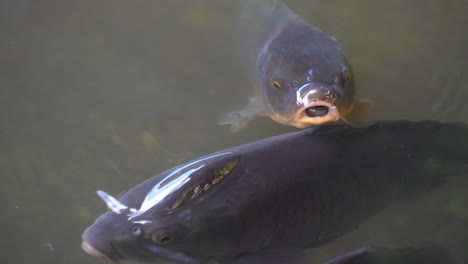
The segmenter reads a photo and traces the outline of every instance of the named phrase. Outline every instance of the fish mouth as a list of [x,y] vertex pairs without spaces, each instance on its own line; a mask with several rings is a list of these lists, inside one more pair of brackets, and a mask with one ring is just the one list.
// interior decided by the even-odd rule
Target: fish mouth
[[300,109],[299,110],[296,115],[296,122],[312,125],[319,125],[328,122],[338,121],[341,117],[340,113],[335,105],[327,101],[322,100],[318,100],[310,103]]
[[81,246],[84,251],[90,255],[96,257],[103,259],[112,263],[118,263],[118,260],[115,259],[107,255],[103,252],[97,249],[92,246],[87,242],[83,240]]

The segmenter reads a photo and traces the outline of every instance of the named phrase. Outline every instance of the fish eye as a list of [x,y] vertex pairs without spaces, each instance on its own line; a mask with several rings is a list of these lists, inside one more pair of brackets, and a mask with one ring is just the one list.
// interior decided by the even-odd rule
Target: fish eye
[[282,89],[281,85],[279,81],[275,79],[273,79],[272,82],[273,87],[277,90],[281,90]]
[[349,83],[351,80],[352,76],[350,71],[346,71],[345,74],[344,79],[346,83]]
[[158,234],[154,234],[152,238],[154,243],[161,245],[163,245],[167,244],[173,240],[173,234],[169,232],[164,232],[166,233]]
[[135,225],[132,229],[131,233],[135,236],[137,237],[141,236],[143,232],[141,228],[142,227],[136,226]]

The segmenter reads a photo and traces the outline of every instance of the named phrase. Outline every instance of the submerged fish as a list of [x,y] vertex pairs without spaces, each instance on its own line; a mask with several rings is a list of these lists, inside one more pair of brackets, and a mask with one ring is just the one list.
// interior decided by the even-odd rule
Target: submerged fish
[[[443,248],[433,246],[418,248],[410,247],[393,249],[385,248],[373,248],[358,256],[356,256],[349,260],[344,261],[340,264],[450,264],[455,263],[449,252]],[[335,261],[327,264],[335,263],[341,260],[338,258],[331,261]]]
[[280,0],[258,0],[249,2],[240,20],[243,22],[242,30],[251,32],[242,38],[251,46],[252,54],[256,59],[255,63],[256,81],[259,91],[259,95],[250,99],[250,103],[245,109],[228,113],[221,118],[221,124],[231,124],[233,130],[239,129],[255,117],[265,115],[282,124],[294,126],[300,128],[341,120],[349,122],[362,121],[368,119],[373,104],[369,101],[363,100],[355,101],[354,80],[351,66],[336,39],[310,25],[298,16]]
[[[402,121],[388,122],[384,121],[361,125],[328,125],[273,137],[224,150],[189,162],[155,176],[129,190],[117,199],[101,191],[97,193],[108,205],[109,211],[98,218],[83,234],[83,249],[92,255],[102,257],[112,261],[129,260],[158,263],[169,260],[179,263],[215,263],[246,264],[309,263],[302,249],[321,246],[357,228],[360,223],[369,218],[394,201],[416,195],[445,182],[449,176],[456,173],[468,165],[468,125],[427,121],[417,122]],[[358,250],[333,263],[345,263],[351,258],[361,256],[367,250]]]

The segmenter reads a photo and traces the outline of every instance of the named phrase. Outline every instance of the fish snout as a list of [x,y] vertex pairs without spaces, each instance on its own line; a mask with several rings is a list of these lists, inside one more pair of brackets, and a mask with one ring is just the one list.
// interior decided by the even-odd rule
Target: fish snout
[[117,260],[110,257],[108,255],[92,246],[87,242],[84,239],[81,245],[82,249],[88,254],[92,256],[100,258],[113,263],[118,263],[118,261]]
[[297,90],[296,96],[296,100],[297,104],[304,106],[316,101],[324,101],[334,105],[336,105],[339,100],[339,87],[335,87],[335,85],[331,85],[331,86],[323,84],[317,83],[308,83]]
[[340,120],[340,115],[337,108],[337,104],[339,100],[339,94],[337,90],[340,88],[319,83],[308,83],[297,90],[296,101],[298,108],[296,113],[295,122],[310,125],[317,125],[329,122]]
[[90,255],[109,261],[113,263],[118,263],[119,260],[122,259],[119,253],[113,245],[113,238],[116,232],[111,228],[120,228],[119,222],[115,222],[123,217],[112,212],[107,212],[99,217],[91,226],[86,229],[82,235],[82,242],[81,246],[84,251]]
[[312,118],[316,118],[323,117],[327,116],[330,111],[330,107],[331,108],[335,107],[335,104],[337,96],[336,92],[328,90],[327,91],[323,91],[320,96],[313,98],[311,101],[304,110],[305,115]]
[[325,91],[323,97],[324,100],[329,102],[333,104],[335,104],[338,96],[336,92],[335,91],[327,90],[329,91]]

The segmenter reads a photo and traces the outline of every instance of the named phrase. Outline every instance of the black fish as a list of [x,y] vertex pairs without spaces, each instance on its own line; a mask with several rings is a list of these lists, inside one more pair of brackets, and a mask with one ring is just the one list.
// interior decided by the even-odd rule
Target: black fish
[[430,247],[416,248],[410,247],[394,249],[382,248],[372,248],[358,255],[345,260],[341,259],[342,257],[338,258],[324,264],[333,264],[337,263],[344,264],[450,264],[455,263],[448,251],[442,248],[432,246]]
[[[101,191],[97,192],[106,202],[110,210],[97,219],[83,234],[83,247],[88,253],[115,261],[123,259],[158,263],[164,260],[172,260],[178,263],[309,263],[301,250],[323,245],[357,228],[360,223],[369,218],[394,201],[416,195],[444,183],[458,165],[463,169],[468,163],[468,127],[463,124],[426,121],[416,122],[402,121],[390,122],[383,121],[358,126],[328,125],[273,137],[217,152],[192,161],[155,176],[124,193],[118,200]],[[357,251],[355,257],[366,251]]]

